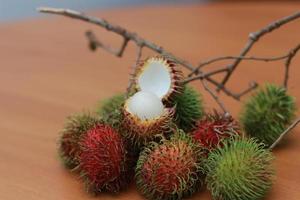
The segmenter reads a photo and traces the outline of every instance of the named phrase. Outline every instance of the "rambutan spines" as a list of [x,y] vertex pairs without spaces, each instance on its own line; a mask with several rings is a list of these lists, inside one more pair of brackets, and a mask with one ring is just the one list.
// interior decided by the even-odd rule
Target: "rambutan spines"
[[208,158],[205,162],[204,169],[207,175],[206,180],[208,190],[211,192],[213,199],[218,200],[254,200],[263,199],[271,187],[274,179],[274,169],[272,164],[273,156],[269,150],[264,148],[266,146],[262,143],[257,143],[255,139],[248,139],[240,137],[224,141],[224,147],[219,147],[210,153]]
[[79,157],[80,151],[79,142],[81,138],[89,129],[93,127],[98,123],[99,123],[99,119],[92,115],[87,113],[82,113],[84,114],[78,114],[71,116],[68,117],[64,127],[61,133],[60,139],[59,142],[59,155],[65,167],[69,169],[76,169],[79,164],[78,155]]
[[79,158],[80,164],[81,177],[83,178],[86,184],[88,191],[95,194],[105,191],[114,193],[118,193],[120,190],[125,188],[131,180],[132,175],[133,161],[126,148],[126,144],[118,133],[114,129],[107,125],[100,124],[95,127],[89,130],[84,136],[80,142],[81,153]]
[[159,200],[168,199],[179,199],[192,194],[201,187],[201,179],[202,175],[200,171],[202,160],[202,154],[200,146],[193,142],[191,137],[186,135],[180,131],[180,133],[176,133],[170,140],[165,140],[162,144],[154,143],[153,142],[141,152],[137,165],[136,172],[136,178],[137,186],[140,191],[146,198]]
[[227,139],[234,136],[242,135],[238,123],[230,116],[225,116],[222,114],[215,112],[212,114],[207,114],[204,118],[197,122],[197,123],[196,127],[192,133],[192,137],[204,148],[210,151],[216,148],[217,146],[222,145],[223,140]]
[[282,87],[271,84],[267,84],[266,86],[258,90],[244,105],[241,115],[240,120],[243,127],[245,131],[249,136],[254,137],[263,142],[268,146],[272,145],[275,141],[285,129],[292,121],[295,115],[296,107],[295,100],[292,96],[288,95],[286,89]]

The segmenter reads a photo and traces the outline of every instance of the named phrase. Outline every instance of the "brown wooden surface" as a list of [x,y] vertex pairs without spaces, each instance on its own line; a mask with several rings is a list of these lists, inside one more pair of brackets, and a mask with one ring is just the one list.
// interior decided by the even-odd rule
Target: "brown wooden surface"
[[[61,166],[57,156],[57,137],[66,116],[79,111],[92,109],[98,100],[122,91],[126,88],[130,66],[133,64],[135,50],[131,44],[121,60],[103,51],[92,53],[88,51],[83,33],[87,29],[94,29],[102,39],[118,46],[120,38],[87,24],[60,17],[55,17],[0,25],[0,181],[0,199],[7,200],[63,200],[92,199],[85,192],[80,181]],[[300,3],[245,4],[234,3],[230,4],[211,4],[198,6],[130,8],[122,10],[101,11],[94,13],[116,23],[120,24],[161,45],[172,52],[194,63],[213,56],[237,54],[246,41],[248,33],[257,30],[273,20],[289,14],[300,8]],[[276,159],[275,163],[278,174],[275,184],[267,199],[278,200],[298,200],[300,196],[300,128],[297,128],[288,138],[286,144],[275,150]],[[282,82],[283,62],[273,63],[250,62],[243,62],[228,85],[236,92],[247,86],[248,82],[255,79],[261,83],[265,81]],[[250,54],[263,56],[282,55],[299,42],[300,28],[300,20],[262,39]],[[290,93],[298,97],[298,106],[300,95],[300,55],[292,63],[290,86]],[[98,199],[143,199],[136,191],[133,184],[130,189],[117,196],[101,195]],[[240,108],[240,103],[221,95],[227,105],[236,117]],[[208,110],[216,105],[198,84],[198,89],[203,92]],[[208,192],[196,194],[192,199],[210,199]]]

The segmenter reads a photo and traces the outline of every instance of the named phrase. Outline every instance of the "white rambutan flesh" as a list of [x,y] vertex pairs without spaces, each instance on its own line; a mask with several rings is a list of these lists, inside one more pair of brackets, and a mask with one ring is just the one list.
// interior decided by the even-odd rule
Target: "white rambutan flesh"
[[150,92],[142,91],[136,93],[126,101],[126,108],[128,112],[136,116],[141,120],[151,120],[160,117],[164,112],[164,107],[162,102],[161,99],[154,94]]
[[141,90],[144,91],[153,93],[159,97],[159,98],[163,98],[169,91],[171,87],[172,82],[171,80],[171,76],[169,70],[164,63],[159,60],[155,60],[153,61],[148,63],[148,64],[144,69],[140,76],[138,78],[138,83]]

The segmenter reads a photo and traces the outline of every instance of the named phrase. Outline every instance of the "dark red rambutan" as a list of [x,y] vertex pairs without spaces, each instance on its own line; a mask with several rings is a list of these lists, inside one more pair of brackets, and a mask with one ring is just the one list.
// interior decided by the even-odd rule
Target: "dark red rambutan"
[[99,119],[92,115],[88,113],[83,113],[79,114],[73,115],[67,118],[65,125],[61,133],[61,135],[59,139],[59,147],[58,149],[59,155],[65,167],[75,172],[79,165],[78,156],[80,153],[80,149],[79,144],[78,144],[81,138],[87,131],[93,127],[98,123],[99,123]]
[[127,151],[126,145],[124,141],[121,137],[114,129],[107,125],[100,124],[95,127],[89,130],[86,135],[85,134],[80,143],[81,149],[80,160],[80,168],[82,177],[85,181],[88,191],[95,194],[105,191],[115,193],[119,192],[122,189],[127,186],[133,176],[133,160],[130,155]]
[[238,124],[231,116],[225,116],[216,112],[212,113],[214,114],[207,114],[204,118],[197,122],[196,127],[192,133],[193,138],[197,141],[198,141],[200,145],[209,151],[215,149],[218,145],[222,145],[222,140],[223,140],[232,136],[242,135]]

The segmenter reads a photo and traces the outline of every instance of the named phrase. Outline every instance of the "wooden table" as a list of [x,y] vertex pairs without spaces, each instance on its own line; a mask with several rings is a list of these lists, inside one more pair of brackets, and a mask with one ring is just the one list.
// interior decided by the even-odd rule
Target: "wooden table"
[[[61,166],[57,154],[57,138],[66,116],[79,111],[92,109],[98,100],[125,90],[129,76],[130,66],[134,63],[135,46],[130,45],[122,59],[117,58],[103,51],[92,53],[88,51],[84,33],[85,29],[94,29],[102,39],[116,46],[121,40],[116,35],[108,33],[94,26],[61,17],[50,18],[50,17],[0,25],[0,145],[0,199],[7,200],[67,200],[92,199],[84,190],[80,181]],[[195,64],[207,58],[222,55],[236,55],[245,43],[249,32],[257,30],[273,20],[290,14],[300,8],[300,3],[225,3],[183,7],[171,6],[156,6],[141,8],[130,8],[95,12],[95,14],[137,32],[142,36],[161,45],[175,54]],[[275,162],[278,176],[273,188],[267,199],[278,200],[298,200],[300,196],[300,129],[298,126],[288,138],[287,144],[275,150],[276,158]],[[265,81],[282,82],[283,62],[263,63],[250,61],[242,63],[228,85],[235,91],[239,91],[246,87],[249,81],[256,80],[260,83]],[[283,55],[299,42],[300,28],[300,21],[296,21],[262,39],[254,48],[250,55],[269,56]],[[292,64],[289,92],[298,98],[297,102],[300,106],[300,55]],[[136,192],[134,184],[129,189],[117,196],[100,195],[99,199],[144,199]],[[236,117],[241,104],[222,94],[221,97]],[[207,109],[215,107],[214,102],[198,84],[197,86],[205,98]],[[208,191],[196,195],[191,199],[209,199]],[[151,55],[152,51],[145,54]]]

